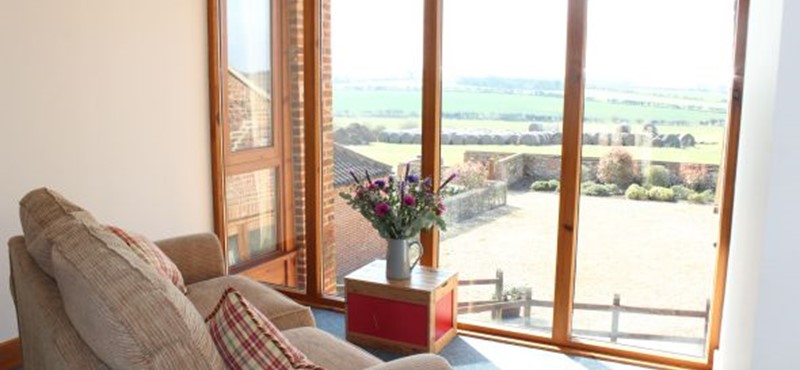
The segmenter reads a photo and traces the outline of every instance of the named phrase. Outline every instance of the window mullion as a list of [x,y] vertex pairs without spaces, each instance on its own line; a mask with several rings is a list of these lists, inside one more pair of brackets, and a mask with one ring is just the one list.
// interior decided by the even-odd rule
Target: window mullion
[[564,92],[563,131],[561,166],[561,180],[556,270],[553,315],[553,340],[558,344],[569,343],[574,290],[576,245],[577,238],[578,204],[580,193],[581,147],[584,92],[584,77],[587,13],[587,0],[570,0],[568,10],[566,68]]
[[[433,188],[436,192],[440,183],[441,152],[440,143],[441,121],[441,73],[442,51],[442,18],[443,0],[425,0],[423,56],[422,103],[422,176],[429,176],[433,181]],[[422,243],[426,250],[421,261],[422,265],[434,267],[438,266],[439,233],[435,228],[422,234]]]

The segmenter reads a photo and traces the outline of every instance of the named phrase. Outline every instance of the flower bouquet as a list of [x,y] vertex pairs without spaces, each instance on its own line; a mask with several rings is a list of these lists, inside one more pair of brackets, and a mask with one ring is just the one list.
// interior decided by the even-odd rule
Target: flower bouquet
[[[408,257],[408,239],[414,238],[423,230],[429,230],[435,226],[446,231],[446,223],[442,217],[445,207],[439,192],[433,192],[432,182],[430,178],[421,179],[416,175],[410,173],[410,166],[406,165],[405,176],[399,180],[390,175],[387,179],[372,180],[368,172],[365,172],[365,179],[360,179],[355,173],[350,172],[354,182],[350,192],[341,192],[340,196],[354,209],[367,219],[383,238],[388,241],[387,262],[387,276],[391,279],[407,279],[411,271],[418,261],[410,265]],[[439,187],[440,192],[456,177],[453,173]],[[420,257],[422,254],[421,246],[416,242],[411,242],[420,246]]]
[[[346,200],[349,205],[369,221],[384,239],[406,239],[414,237],[419,234],[421,230],[427,230],[435,226],[446,231],[446,224],[442,217],[445,207],[438,192],[433,192],[431,178],[420,179],[417,175],[408,173],[410,166],[406,165],[406,177],[399,181],[390,175],[386,180],[380,179],[373,181],[367,171],[364,179],[360,179],[353,172],[349,172],[355,181],[350,192],[341,192],[340,196]],[[440,191],[456,177],[454,173],[440,185]]]

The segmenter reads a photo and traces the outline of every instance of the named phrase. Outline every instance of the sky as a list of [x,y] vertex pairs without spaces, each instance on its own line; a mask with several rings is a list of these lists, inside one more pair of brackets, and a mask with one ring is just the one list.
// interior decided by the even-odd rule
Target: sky
[[270,29],[269,25],[270,18],[269,13],[268,0],[227,0],[227,34],[228,64],[237,70],[244,72],[254,72],[263,71],[268,69],[270,53],[269,49]]
[[[609,82],[632,85],[682,88],[723,87],[729,84],[732,67],[734,0],[589,0],[587,38],[586,78],[588,84]],[[566,43],[567,0],[444,0],[443,30],[443,77],[445,85],[462,77],[495,77],[563,79]],[[331,40],[334,77],[369,79],[404,78],[420,80],[422,70],[423,0],[331,0]],[[251,72],[266,68],[269,55],[265,45],[268,39],[267,0],[228,0],[229,63],[239,70]]]

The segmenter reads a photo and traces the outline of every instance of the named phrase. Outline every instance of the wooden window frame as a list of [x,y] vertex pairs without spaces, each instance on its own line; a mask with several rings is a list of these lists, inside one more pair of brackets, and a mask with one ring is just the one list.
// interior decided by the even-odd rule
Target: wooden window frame
[[[253,148],[232,152],[229,136],[229,127],[226,123],[227,115],[227,73],[226,0],[208,0],[207,5],[208,18],[210,107],[211,123],[212,183],[214,206],[214,227],[222,245],[226,262],[228,257],[228,222],[226,213],[225,184],[227,176],[261,170],[275,169],[277,189],[276,194],[276,250],[227,267],[233,274],[272,261],[278,263],[296,254],[294,240],[293,215],[293,185],[293,165],[284,158],[291,158],[291,128],[289,120],[289,105],[284,93],[288,88],[288,62],[282,51],[288,43],[288,36],[285,31],[286,19],[283,0],[270,0],[270,68],[275,72],[270,75],[270,110],[272,126],[272,141],[270,146]],[[239,240],[239,249],[246,243],[248,237],[245,233]],[[284,281],[293,282],[295,278],[286,274]]]
[[[676,367],[699,369],[713,368],[714,351],[719,348],[719,336],[729,254],[741,114],[749,7],[750,0],[737,0],[734,36],[734,71],[731,84],[725,147],[723,151],[721,214],[718,251],[706,358],[674,355],[641,349],[631,350],[611,344],[587,343],[571,336],[576,259],[584,85],[587,9],[588,0],[569,0],[568,13],[562,157],[562,170],[553,319],[553,330],[550,336],[535,335],[510,329],[463,323],[458,324],[460,333],[566,353],[665,368]],[[289,289],[283,291],[293,298],[313,305],[341,310],[345,308],[343,301],[323,294],[322,233],[321,114],[321,0],[302,0],[303,4],[305,157],[306,287],[304,293]],[[433,178],[436,185],[440,181],[441,81],[443,0],[424,0],[422,115],[422,174]],[[215,229],[219,235],[224,235],[224,177],[220,176],[223,167],[221,146],[222,132],[220,97],[220,60],[217,0],[209,0],[209,55],[211,114],[212,169],[213,174]],[[423,233],[422,240],[427,252],[420,263],[427,266],[438,267],[439,241],[438,231]]]

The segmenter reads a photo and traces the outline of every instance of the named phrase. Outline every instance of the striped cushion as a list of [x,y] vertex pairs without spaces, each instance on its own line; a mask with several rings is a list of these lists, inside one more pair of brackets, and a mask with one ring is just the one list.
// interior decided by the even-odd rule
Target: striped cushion
[[187,290],[181,273],[173,261],[166,256],[157,245],[142,235],[130,233],[115,226],[110,225],[106,225],[107,229],[124,241],[137,256],[152,266],[163,276],[174,284],[182,293],[186,294]]
[[311,363],[304,355],[291,345],[276,327],[260,312],[254,307],[234,288],[228,288],[223,294],[216,307],[206,319],[211,335],[221,356],[230,369],[259,369],[305,369],[322,370],[322,368]]

